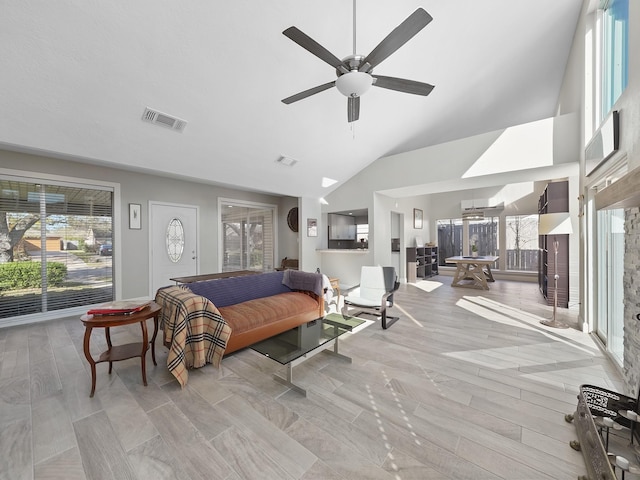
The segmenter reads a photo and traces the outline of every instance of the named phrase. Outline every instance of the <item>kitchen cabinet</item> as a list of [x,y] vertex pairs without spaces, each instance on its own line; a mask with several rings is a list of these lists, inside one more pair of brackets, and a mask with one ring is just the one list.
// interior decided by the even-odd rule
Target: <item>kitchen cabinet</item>
[[356,240],[356,227],[355,220],[352,216],[333,214],[329,214],[329,240]]

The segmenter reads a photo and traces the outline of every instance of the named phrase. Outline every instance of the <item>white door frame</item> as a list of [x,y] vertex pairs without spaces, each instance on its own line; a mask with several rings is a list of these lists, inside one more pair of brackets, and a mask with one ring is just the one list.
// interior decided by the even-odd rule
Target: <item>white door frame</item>
[[200,211],[199,206],[195,205],[184,204],[149,200],[148,204],[149,220],[149,236],[148,243],[149,247],[148,251],[149,259],[149,270],[148,274],[149,282],[149,296],[153,299],[155,295],[153,291],[153,269],[152,240],[152,226],[153,218],[151,217],[152,211],[152,206],[182,207],[183,208],[192,208],[196,210],[196,275],[200,270],[200,256],[199,252],[200,248]]

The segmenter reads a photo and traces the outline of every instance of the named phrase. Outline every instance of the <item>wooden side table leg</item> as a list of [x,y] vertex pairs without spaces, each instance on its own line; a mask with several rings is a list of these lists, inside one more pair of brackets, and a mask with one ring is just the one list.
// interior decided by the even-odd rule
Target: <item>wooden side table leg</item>
[[[112,348],[112,345],[110,335],[110,329],[109,327],[105,327],[105,335],[108,348],[109,352]],[[111,374],[112,372],[112,368],[113,364],[110,360],[109,365],[109,369],[108,373]]]
[[154,317],[154,330],[151,342],[151,349],[153,364],[157,365],[155,354],[155,345],[156,337],[158,332],[158,328],[159,320],[157,315],[155,316]]
[[144,386],[147,386],[146,371],[146,352],[148,349],[149,343],[146,325],[146,319],[140,322],[142,330],[143,337],[141,359],[141,365],[143,382]]
[[84,344],[84,353],[86,358],[90,365],[91,369],[91,376],[92,384],[91,388],[90,397],[91,399],[94,395],[96,382],[96,364],[92,357],[90,353],[90,340],[92,329],[92,327],[85,327]]

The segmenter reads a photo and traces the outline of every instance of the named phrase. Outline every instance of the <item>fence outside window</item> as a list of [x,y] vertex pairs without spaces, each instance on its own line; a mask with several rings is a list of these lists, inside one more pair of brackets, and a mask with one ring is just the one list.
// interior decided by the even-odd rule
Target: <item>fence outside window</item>
[[[504,253],[506,257],[503,263],[505,270],[518,271],[538,271],[538,215],[517,215],[504,217],[504,225],[506,241]],[[460,218],[455,219],[441,219],[437,220],[439,256],[438,262],[441,267],[447,265],[445,259],[452,256],[470,255],[470,252],[463,252],[464,238],[464,221]],[[469,248],[475,244],[480,255],[500,255],[499,242],[500,217],[486,217],[482,220],[468,221]]]

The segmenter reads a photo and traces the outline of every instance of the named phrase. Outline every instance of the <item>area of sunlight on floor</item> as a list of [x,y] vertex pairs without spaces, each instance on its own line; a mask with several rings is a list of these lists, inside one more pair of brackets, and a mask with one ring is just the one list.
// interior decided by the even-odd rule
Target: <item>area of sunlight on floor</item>
[[[482,319],[508,326],[521,328],[530,331],[534,331],[549,339],[549,349],[557,342],[570,346],[579,355],[590,357],[598,354],[599,350],[589,335],[572,329],[560,330],[542,326],[539,322],[544,319],[543,317],[511,307],[510,306],[482,296],[466,296],[456,302],[457,306]],[[486,368],[496,370],[549,364],[549,359],[540,355],[540,344],[531,346],[507,347],[449,352],[445,355],[455,358]],[[521,354],[528,349],[532,350],[530,355],[525,355],[531,359],[527,361],[520,356],[518,364],[514,364],[510,359],[510,353],[515,347]],[[542,378],[542,373],[536,374],[538,381],[558,386],[556,380]]]
[[442,282],[431,280],[422,280],[420,281],[415,283],[414,285],[418,288],[426,292],[432,292],[436,290],[438,288],[444,285]]

